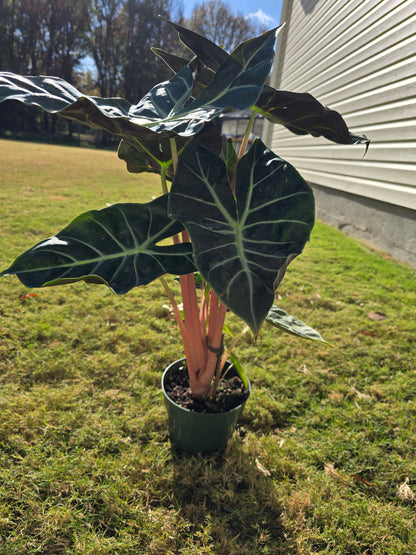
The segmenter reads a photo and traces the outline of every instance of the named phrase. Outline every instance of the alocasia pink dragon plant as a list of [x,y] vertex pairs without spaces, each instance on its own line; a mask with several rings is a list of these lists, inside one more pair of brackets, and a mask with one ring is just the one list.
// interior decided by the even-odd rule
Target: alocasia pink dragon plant
[[[295,169],[257,138],[247,150],[248,139],[256,114],[299,134],[310,134],[343,144],[369,143],[364,136],[351,135],[340,114],[326,108],[310,95],[277,90],[265,85],[274,59],[275,29],[242,43],[230,54],[207,39],[172,22],[182,42],[193,54],[189,60],[155,48],[154,52],[166,62],[175,74],[169,81],[158,84],[134,106],[122,98],[102,98],[86,96],[60,78],[47,76],[25,77],[7,72],[0,73],[0,101],[15,99],[90,126],[107,130],[121,137],[118,154],[131,172],[155,172],[160,174],[163,192],[159,198],[145,204],[123,203],[81,214],[55,236],[41,242],[19,256],[1,275],[14,274],[28,287],[37,287],[75,282],[105,283],[118,295],[160,278],[174,309],[182,337],[192,394],[200,398],[214,394],[230,349],[224,354],[223,340],[224,320],[228,309],[240,317],[254,334],[258,333],[265,319],[287,331],[306,337],[321,339],[318,333],[273,305],[275,292],[291,260],[301,253],[314,225],[314,202],[312,190]],[[219,122],[222,113],[251,108],[252,114],[238,155],[232,143],[221,135]],[[183,313],[178,306],[164,274],[180,275]],[[244,377],[238,362],[234,359],[239,373]]]

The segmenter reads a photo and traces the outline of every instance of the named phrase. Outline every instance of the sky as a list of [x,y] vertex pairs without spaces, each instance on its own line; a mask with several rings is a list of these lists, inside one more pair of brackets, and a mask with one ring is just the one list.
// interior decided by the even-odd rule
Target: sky
[[[266,27],[272,28],[280,23],[280,16],[282,4],[282,0],[257,0],[253,2],[253,0],[224,0],[235,14],[240,13],[246,17],[253,20],[254,23],[260,23]],[[192,11],[193,7],[202,2],[184,1],[184,14],[187,18]]]

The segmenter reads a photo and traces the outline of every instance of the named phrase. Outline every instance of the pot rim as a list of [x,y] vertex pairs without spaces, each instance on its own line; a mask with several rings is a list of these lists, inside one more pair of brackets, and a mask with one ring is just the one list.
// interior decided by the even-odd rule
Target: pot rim
[[171,399],[166,390],[164,385],[165,377],[170,368],[176,364],[187,360],[183,357],[174,361],[167,366],[164,371],[162,375],[161,382],[162,390],[165,398],[170,403],[179,409],[185,412],[190,413],[197,415],[202,415],[208,417],[220,417],[225,414],[230,414],[234,411],[240,410],[242,406],[244,406],[249,397],[251,393],[251,384],[249,379],[247,377],[248,385],[247,390],[248,394],[245,400],[241,403],[235,407],[231,409],[217,413],[207,413],[191,410],[180,405]]

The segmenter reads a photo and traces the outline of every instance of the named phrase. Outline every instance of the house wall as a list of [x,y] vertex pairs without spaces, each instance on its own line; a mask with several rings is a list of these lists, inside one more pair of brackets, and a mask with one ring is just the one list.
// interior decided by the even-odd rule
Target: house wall
[[372,142],[366,155],[363,146],[336,145],[320,138],[293,135],[283,127],[265,123],[263,139],[275,152],[293,164],[316,191],[318,217],[416,267],[416,13],[414,0],[284,0],[281,19],[286,23],[279,36],[272,80],[273,87],[300,92],[309,92],[325,105],[340,112],[352,132],[368,135]]

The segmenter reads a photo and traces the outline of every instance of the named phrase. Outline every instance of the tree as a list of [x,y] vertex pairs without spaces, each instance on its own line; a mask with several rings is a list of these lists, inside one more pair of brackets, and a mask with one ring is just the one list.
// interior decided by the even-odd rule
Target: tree
[[45,72],[44,63],[44,51],[45,43],[47,39],[46,34],[45,16],[48,9],[46,0],[21,0],[18,2],[17,15],[17,22],[16,39],[21,38],[18,42],[18,59],[15,61],[24,68],[23,71],[28,74],[34,75]]
[[184,25],[214,42],[222,45],[227,52],[231,52],[236,45],[251,37],[255,36],[265,30],[257,25],[252,23],[241,14],[234,14],[228,4],[222,0],[210,0],[196,6],[193,10],[189,19],[184,19]]
[[97,84],[101,96],[106,97],[115,96],[119,93],[121,77],[123,44],[122,39],[123,32],[121,26],[121,14],[122,8],[121,3],[117,0],[92,0],[91,7],[91,13],[89,31],[89,49],[97,69]]
[[[0,0],[0,69],[31,75],[42,74],[57,75],[74,84],[78,81],[75,69],[84,55],[85,38],[88,22],[88,8],[90,0],[33,0]],[[2,126],[23,131],[35,132],[39,130],[39,123],[41,120],[43,132],[53,131],[56,117],[34,113],[29,117],[10,119],[9,114],[2,112],[0,116]]]
[[126,0],[123,7],[122,17],[123,41],[123,67],[122,71],[123,79],[122,94],[131,102],[136,102],[157,83],[170,77],[170,73],[163,62],[156,57],[150,50],[150,46],[157,46],[171,51],[177,48],[177,33],[163,18],[172,19],[172,5],[171,0]]
[[[151,46],[158,46],[170,51],[177,51],[177,33],[165,20],[180,20],[181,2],[174,0],[0,0],[0,69],[28,75],[45,74],[58,76],[75,85],[88,82],[102,97],[124,96],[132,102],[136,102],[155,84],[170,77],[170,71],[163,62],[150,51]],[[94,62],[97,71],[83,77],[76,70],[89,54]],[[43,132],[51,131],[56,118],[46,114],[41,121]],[[30,130],[26,127],[30,118],[24,119],[24,131],[37,131],[40,121],[35,112],[31,112],[33,120]],[[1,124],[5,124],[9,115],[5,113],[0,113]],[[91,83],[91,75],[96,79],[96,83]],[[17,122],[10,122],[15,129]]]
[[71,83],[76,81],[74,70],[84,55],[86,32],[88,28],[89,8],[90,0],[77,0],[77,3],[70,0],[55,0],[52,2],[48,2],[49,9],[46,10],[45,26],[46,32],[44,47],[44,65],[46,74],[51,74],[58,75]]
[[84,54],[83,50],[88,20],[88,7],[91,0],[78,0],[74,2],[70,0],[0,0],[0,69],[34,75],[40,73],[58,75],[72,82],[75,80],[74,69]]
[[15,63],[17,52],[16,30],[17,6],[18,0],[0,0],[0,70],[7,70],[14,69],[18,72],[20,68],[16,67]]

